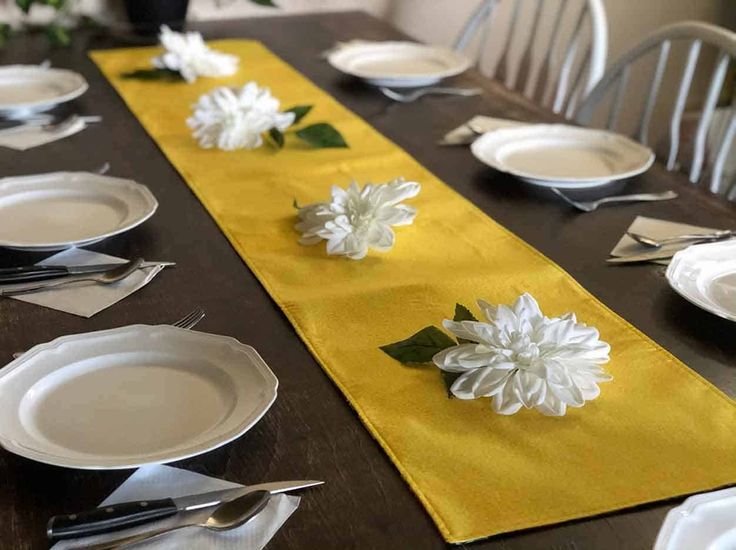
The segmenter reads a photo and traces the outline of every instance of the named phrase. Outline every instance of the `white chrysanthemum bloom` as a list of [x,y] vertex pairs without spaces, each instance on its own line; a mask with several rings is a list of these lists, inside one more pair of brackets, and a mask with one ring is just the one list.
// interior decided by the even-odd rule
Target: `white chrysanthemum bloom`
[[533,408],[546,415],[564,416],[567,407],[582,407],[586,401],[594,399],[600,394],[598,383],[613,379],[599,366],[608,362],[610,346],[599,339],[599,332],[594,328],[577,322],[574,313],[557,318],[545,318],[533,297],[525,293],[511,306],[494,306],[480,300],[478,304],[488,322],[463,321],[459,322],[445,320],[443,326],[457,337],[469,341],[442,351],[434,356],[433,361],[440,369],[461,374],[451,386],[451,393],[459,399],[493,398],[493,410],[499,414],[510,415],[519,411],[522,407]]
[[412,223],[417,213],[415,208],[400,203],[405,200],[416,196],[421,190],[420,184],[399,178],[386,184],[377,185],[367,184],[361,189],[355,181],[346,190],[333,185],[331,202],[310,204],[299,209],[299,222],[295,227],[302,235],[299,242],[305,245],[317,244],[322,240],[327,240],[327,252],[331,255],[343,255],[356,260],[364,258],[369,250],[388,251],[394,246],[395,236],[392,226],[408,225]]
[[237,70],[239,60],[237,56],[227,54],[210,49],[204,41],[202,35],[197,32],[180,33],[173,31],[166,25],[162,25],[160,30],[159,41],[166,51],[152,60],[154,67],[161,69],[167,69],[178,72],[189,83],[196,81],[198,77],[220,77],[233,75]]
[[294,122],[295,117],[294,113],[279,113],[280,101],[272,96],[268,88],[261,88],[254,82],[250,82],[240,89],[233,90],[227,87],[220,87],[207,94],[202,95],[193,107],[194,113],[187,121],[188,126],[194,130],[193,135],[205,149],[215,147],[226,150],[259,148],[263,143],[262,134],[274,128],[283,132]]

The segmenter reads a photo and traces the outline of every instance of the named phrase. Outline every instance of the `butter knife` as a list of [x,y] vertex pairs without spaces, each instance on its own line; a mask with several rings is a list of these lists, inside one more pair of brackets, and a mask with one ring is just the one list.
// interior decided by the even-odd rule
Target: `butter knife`
[[58,540],[96,535],[127,528],[173,516],[179,513],[218,505],[254,491],[268,491],[275,494],[298,490],[323,484],[324,481],[308,480],[265,483],[174,498],[167,498],[156,500],[120,503],[73,514],[53,516],[47,524],[47,537],[52,540]]

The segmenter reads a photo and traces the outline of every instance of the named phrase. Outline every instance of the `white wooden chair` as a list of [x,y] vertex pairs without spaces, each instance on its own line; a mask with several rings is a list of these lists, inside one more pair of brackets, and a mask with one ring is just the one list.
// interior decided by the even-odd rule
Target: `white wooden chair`
[[[708,176],[711,192],[724,194],[732,200],[736,199],[736,183],[723,182],[723,169],[729,155],[734,153],[734,137],[736,133],[736,94],[732,99],[728,115],[719,128],[712,128],[713,116],[731,60],[736,54],[736,33],[713,25],[699,22],[682,22],[663,27],[656,31],[614,63],[582,103],[575,117],[577,122],[588,126],[604,100],[610,99],[606,125],[608,129],[615,130],[624,104],[624,98],[634,64],[647,54],[657,49],[657,60],[650,78],[648,94],[643,101],[643,107],[635,136],[641,143],[648,144],[650,140],[650,126],[673,43],[684,42],[687,47],[687,53],[669,122],[668,137],[669,146],[666,161],[667,170],[678,169],[678,159],[682,154],[680,143],[683,115],[703,46],[709,46],[718,52],[698,120],[692,147],[692,159],[690,163],[689,178],[692,183],[698,183],[703,176]],[[626,102],[627,108],[634,102]]]
[[[475,58],[481,66],[484,57],[490,49],[499,51],[497,62],[487,75],[504,83],[507,87],[521,92],[530,99],[568,117],[573,114],[578,103],[594,86],[605,70],[608,41],[608,29],[603,0],[482,0],[463,28],[455,44],[455,49],[469,53],[472,47],[476,48]],[[503,44],[496,44],[491,38],[496,36],[497,27],[501,24],[496,15],[500,5],[512,1],[511,12]],[[519,45],[520,34],[524,38]]]

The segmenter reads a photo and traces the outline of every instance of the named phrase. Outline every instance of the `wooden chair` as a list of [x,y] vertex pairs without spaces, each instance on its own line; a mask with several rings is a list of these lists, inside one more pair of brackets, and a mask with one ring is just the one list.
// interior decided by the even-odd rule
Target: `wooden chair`
[[[463,28],[455,44],[455,49],[468,53],[472,46],[476,46],[476,54],[472,55],[480,65],[485,53],[491,49],[500,51],[498,60],[487,76],[503,82],[507,87],[521,92],[530,99],[568,117],[573,114],[578,103],[594,86],[605,70],[608,41],[608,29],[605,11],[602,0],[483,0]],[[489,44],[489,37],[496,35],[496,14],[500,3],[513,2],[503,45]],[[518,37],[523,34],[520,48]]]
[[[611,93],[606,125],[608,129],[615,130],[624,102],[624,97],[634,64],[651,51],[657,50],[657,60],[650,78],[648,94],[643,101],[643,109],[635,136],[641,143],[646,144],[650,141],[650,126],[673,43],[684,42],[687,46],[687,53],[669,122],[668,137],[669,145],[666,164],[668,170],[678,169],[678,158],[681,154],[681,129],[684,111],[703,46],[710,46],[717,51],[714,69],[711,74],[694,135],[689,174],[691,183],[698,183],[702,176],[709,174],[709,188],[711,192],[724,194],[732,200],[736,199],[736,183],[730,185],[723,181],[723,168],[729,154],[733,153],[734,137],[736,133],[736,93],[732,99],[728,116],[720,128],[712,128],[713,116],[731,60],[736,54],[736,33],[713,25],[699,22],[682,22],[663,27],[656,31],[627,53],[610,68],[582,103],[575,117],[576,122],[589,125],[598,108]],[[713,151],[707,152],[709,137]],[[704,169],[708,160],[710,165]]]

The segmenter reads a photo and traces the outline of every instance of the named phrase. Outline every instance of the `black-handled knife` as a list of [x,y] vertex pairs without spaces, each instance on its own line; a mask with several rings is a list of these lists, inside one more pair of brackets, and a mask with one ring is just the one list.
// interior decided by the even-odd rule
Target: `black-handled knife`
[[176,498],[168,498],[156,500],[119,503],[79,513],[55,516],[50,519],[47,526],[47,537],[52,540],[60,540],[95,535],[132,527],[175,515],[180,512],[195,510],[217,505],[254,491],[269,491],[272,495],[306,488],[323,484],[323,481],[305,480],[303,481],[292,481],[274,482],[222,490]]
[[121,267],[122,264],[101,264],[86,266],[63,266],[41,265],[25,266],[0,269],[0,284],[9,284],[25,282],[32,282],[50,279],[72,275],[100,273]]

